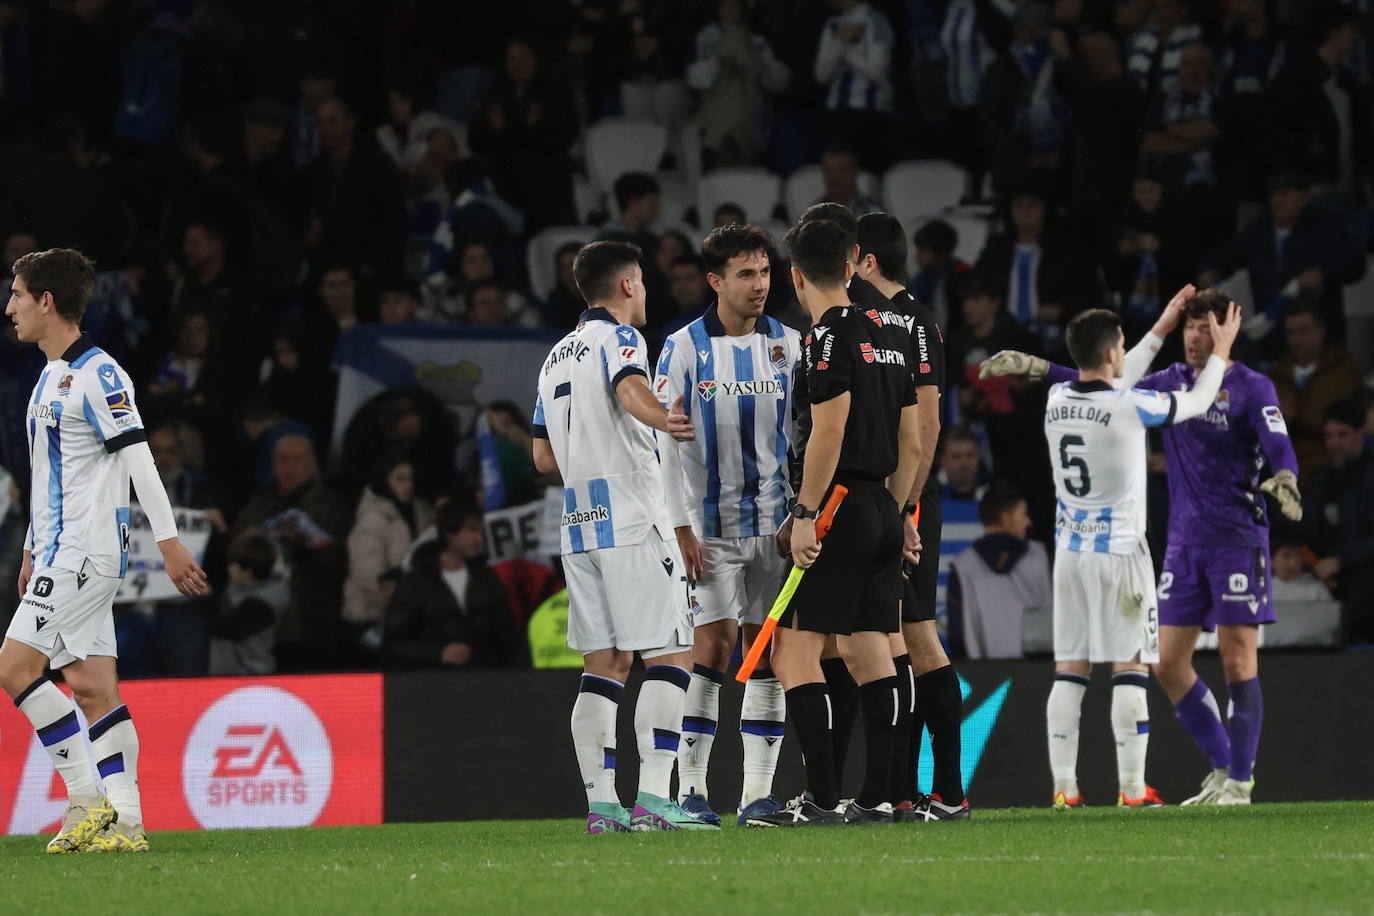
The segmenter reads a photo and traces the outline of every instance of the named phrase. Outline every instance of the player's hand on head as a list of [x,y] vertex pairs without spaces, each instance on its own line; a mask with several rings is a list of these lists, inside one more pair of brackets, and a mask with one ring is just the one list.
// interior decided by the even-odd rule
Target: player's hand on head
[[980,366],[979,379],[1006,376],[1024,376],[1034,379],[1044,378],[1048,370],[1047,360],[1020,351],[1010,350],[1002,350],[983,362]]
[[694,428],[685,411],[683,396],[679,396],[674,402],[668,413],[667,431],[676,441],[690,441],[694,439]]
[[690,526],[683,526],[675,529],[678,545],[683,558],[689,582],[695,585],[701,581],[704,565],[704,557],[702,545]]
[[1157,336],[1164,337],[1176,329],[1182,318],[1188,303],[1197,293],[1196,287],[1191,283],[1186,285],[1175,294],[1167,304],[1152,330]]
[[192,553],[177,539],[170,539],[157,544],[163,553],[165,572],[179,592],[188,597],[200,597],[208,594],[208,578]]
[[1232,346],[1239,333],[1241,325],[1241,315],[1239,306],[1232,301],[1228,307],[1226,319],[1222,322],[1218,322],[1214,312],[1208,312],[1208,320],[1214,346],[1213,354],[1229,360]]
[[1294,522],[1299,522],[1304,518],[1300,492],[1298,488],[1296,476],[1291,470],[1283,469],[1261,484],[1261,490],[1276,501],[1284,518]]

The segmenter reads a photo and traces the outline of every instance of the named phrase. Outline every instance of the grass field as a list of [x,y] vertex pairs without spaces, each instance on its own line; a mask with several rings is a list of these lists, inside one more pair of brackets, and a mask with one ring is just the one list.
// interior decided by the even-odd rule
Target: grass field
[[157,833],[153,852],[140,856],[44,856],[40,837],[0,837],[0,913],[395,913],[648,911],[693,913],[828,912],[1368,912],[1374,909],[1374,802],[1305,805],[1257,805],[1248,809],[1081,810],[1065,813],[1026,809],[976,811],[974,822],[786,831],[727,828],[718,834],[641,834],[586,837],[578,821],[480,822],[291,830]]

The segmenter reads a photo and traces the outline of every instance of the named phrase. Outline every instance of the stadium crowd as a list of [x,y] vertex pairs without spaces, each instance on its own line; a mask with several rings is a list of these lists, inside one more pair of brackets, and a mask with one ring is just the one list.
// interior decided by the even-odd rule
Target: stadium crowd
[[[527,561],[485,562],[481,472],[449,410],[422,385],[385,391],[350,416],[336,416],[335,344],[355,326],[376,323],[569,328],[584,307],[570,268],[580,240],[625,239],[644,249],[650,342],[694,320],[710,300],[696,240],[718,224],[751,221],[774,229],[800,213],[780,190],[765,213],[730,199],[706,208],[696,185],[714,169],[756,167],[775,177],[814,176],[814,195],[863,213],[889,209],[879,178],[907,160],[949,159],[963,170],[952,213],[912,213],[913,289],[945,328],[949,382],[940,464],[951,575],[946,631],[954,654],[997,654],[967,639],[978,613],[959,577],[1008,574],[1022,564],[1026,609],[1047,603],[1054,486],[1042,431],[1044,387],[978,376],[977,364],[1002,348],[1067,360],[1063,329],[1075,313],[1104,304],[1121,311],[1133,341],[1182,284],[1212,285],[1246,272],[1244,361],[1274,379],[1301,464],[1306,520],[1274,531],[1275,598],[1342,600],[1345,643],[1374,643],[1374,400],[1370,346],[1347,348],[1348,287],[1365,277],[1374,158],[1374,23],[1365,4],[1254,0],[888,0],[541,0],[472,4],[399,0],[329,4],[203,0],[0,0],[0,228],[5,266],[34,249],[75,246],[95,260],[99,274],[85,330],[132,373],[161,474],[176,506],[205,510],[214,596],[121,606],[121,675],[235,673],[344,667],[529,665],[525,622],[560,587],[556,569]],[[0,574],[17,569],[25,527],[28,463],[23,410],[44,358],[4,329],[0,345]],[[588,126],[619,116],[667,129],[663,159],[600,188],[590,180]],[[508,504],[540,498],[524,406],[484,405]],[[581,227],[549,252],[547,290],[526,269],[529,246],[556,227]],[[785,274],[775,271],[768,313],[805,329]],[[1151,514],[1155,556],[1163,556],[1163,458],[1155,443]],[[17,596],[4,589],[0,617],[12,612]]]

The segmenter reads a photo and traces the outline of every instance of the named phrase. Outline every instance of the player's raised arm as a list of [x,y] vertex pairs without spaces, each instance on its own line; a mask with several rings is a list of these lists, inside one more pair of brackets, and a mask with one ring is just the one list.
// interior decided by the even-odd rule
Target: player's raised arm
[[1235,303],[1231,303],[1225,321],[1218,323],[1214,312],[1209,311],[1207,315],[1213,343],[1213,351],[1192,390],[1171,393],[1175,406],[1171,417],[1166,420],[1166,424],[1182,422],[1204,414],[1215,401],[1228,365],[1231,350],[1240,328],[1240,309]]

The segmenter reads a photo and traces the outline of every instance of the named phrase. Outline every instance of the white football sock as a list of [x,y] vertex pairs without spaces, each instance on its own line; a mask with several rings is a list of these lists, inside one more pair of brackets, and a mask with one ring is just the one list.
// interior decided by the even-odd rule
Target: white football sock
[[74,703],[46,676],[34,682],[15,701],[16,706],[29,719],[66,786],[70,801],[91,805],[98,803],[100,793],[97,787],[85,736],[80,726]]
[[119,823],[129,826],[142,826],[143,820],[137,776],[139,749],[138,735],[126,706],[121,705],[91,726],[88,732],[93,756],[107,796],[115,807]]
[[653,665],[647,668],[637,701],[634,718],[636,736],[640,758],[639,793],[669,799],[672,771],[677,758],[685,697],[691,678],[685,669],[667,665]]
[[573,741],[582,779],[589,803],[619,804],[615,781],[616,728],[620,697],[624,686],[616,680],[583,673],[571,718]]
[[779,681],[770,674],[761,678],[757,674],[746,682],[742,707],[740,728],[743,746],[743,780],[740,808],[772,794],[772,785],[785,729],[785,693]]
[[1119,672],[1113,676],[1111,719],[1116,743],[1119,789],[1128,799],[1138,799],[1145,795],[1145,767],[1149,735],[1149,718],[1147,696],[1148,675],[1142,672]]
[[723,672],[698,664],[694,668],[685,699],[681,744],[678,754],[678,786],[679,800],[691,792],[708,797],[707,774],[709,759],[716,733],[719,715],[719,691],[725,677]]
[[1057,674],[1047,702],[1047,730],[1050,761],[1055,791],[1062,792],[1071,797],[1079,794],[1076,776],[1076,765],[1078,753],[1081,706],[1088,680],[1085,676],[1061,672]]

